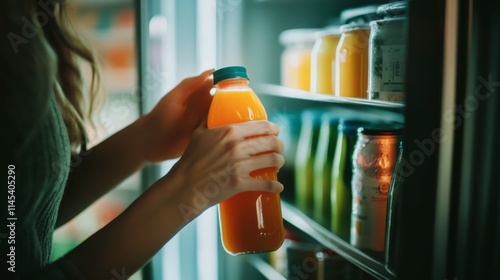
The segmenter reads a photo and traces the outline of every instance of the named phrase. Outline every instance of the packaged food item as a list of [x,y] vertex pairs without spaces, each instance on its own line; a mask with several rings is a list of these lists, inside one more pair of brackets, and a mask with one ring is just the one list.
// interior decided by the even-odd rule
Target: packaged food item
[[406,38],[405,34],[407,21],[406,12],[407,1],[400,1],[380,6],[377,11],[378,15],[383,19],[375,20],[370,23],[371,30],[370,35],[369,67],[368,84],[368,99],[403,102],[404,100],[406,50]]
[[338,126],[338,134],[334,159],[331,171],[332,182],[331,199],[331,224],[332,232],[344,240],[349,241],[349,237],[351,221],[351,204],[352,200],[351,189],[352,167],[352,158],[356,141],[356,136],[357,130],[362,124],[356,121],[342,121]]
[[297,207],[304,212],[308,214],[312,214],[313,206],[313,197],[314,173],[314,164],[316,152],[318,144],[320,127],[320,119],[312,112],[306,111],[302,113],[301,120],[301,129],[297,146],[294,169],[295,177],[295,202]]
[[322,116],[319,136],[319,140],[315,158],[314,167],[313,206],[313,216],[316,221],[327,226],[330,221],[331,211],[331,200],[330,200],[332,180],[332,167],[337,141],[337,132],[338,120],[327,114]]
[[316,32],[320,29],[304,29],[292,29],[283,31],[280,35],[280,43],[285,46],[285,48],[281,56],[281,84],[287,87],[299,89],[306,91],[310,91],[311,61],[311,52],[316,39]]
[[358,132],[358,137],[353,157],[352,195],[351,240],[351,244],[359,248],[380,253],[384,251],[385,239],[386,221],[387,199],[390,187],[390,183],[397,158],[399,144],[402,138],[402,129],[388,130],[360,128]]
[[369,24],[347,24],[340,27],[342,34],[336,50],[335,87],[335,95],[342,97],[367,98],[368,66],[368,53],[370,30]]
[[336,50],[340,37],[340,33],[338,27],[330,27],[317,33],[318,38],[312,50],[311,57],[311,92],[316,93],[328,94],[333,95],[334,93],[335,69]]
[[[225,250],[232,254],[255,253],[259,252],[274,251],[280,247],[284,239],[284,229],[281,210],[280,194],[265,192],[250,191],[238,194],[220,203],[219,208],[222,240]],[[249,86],[249,82],[246,68],[239,66],[232,66],[219,69],[213,73],[216,90],[209,110],[207,124],[209,128],[255,120],[267,120],[267,115],[265,109],[253,90]],[[250,172],[251,176],[257,178],[277,180],[277,170],[272,167]]]

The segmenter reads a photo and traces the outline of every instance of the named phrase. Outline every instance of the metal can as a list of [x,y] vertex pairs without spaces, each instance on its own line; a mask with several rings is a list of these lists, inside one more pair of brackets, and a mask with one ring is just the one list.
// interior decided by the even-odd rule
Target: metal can
[[353,156],[353,175],[351,185],[353,198],[352,202],[351,225],[351,244],[359,248],[377,252],[384,252],[386,221],[387,199],[392,176],[398,156],[398,148],[402,138],[402,130],[387,130],[360,128],[358,131],[358,136]]
[[400,102],[404,100],[405,72],[406,49],[405,38],[405,26],[407,21],[406,14],[407,1],[401,1],[379,6],[376,13],[383,19],[372,21],[370,24],[369,62],[368,87],[368,98],[371,99]]

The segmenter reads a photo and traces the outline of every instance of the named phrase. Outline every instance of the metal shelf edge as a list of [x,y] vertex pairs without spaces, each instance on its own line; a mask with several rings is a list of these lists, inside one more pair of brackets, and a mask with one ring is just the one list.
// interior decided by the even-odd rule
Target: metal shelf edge
[[404,115],[405,103],[393,102],[355,98],[340,97],[323,94],[313,93],[277,85],[267,84],[257,84],[252,86],[261,100],[268,108],[270,112],[281,112],[307,110],[320,110],[326,112],[330,111],[337,115],[377,121],[382,122],[388,122],[404,124]]
[[297,209],[286,201],[282,201],[282,213],[285,221],[323,245],[334,251],[350,262],[362,269],[373,276],[382,279],[396,279],[396,276],[386,270],[384,264],[369,256],[351,245],[335,235]]

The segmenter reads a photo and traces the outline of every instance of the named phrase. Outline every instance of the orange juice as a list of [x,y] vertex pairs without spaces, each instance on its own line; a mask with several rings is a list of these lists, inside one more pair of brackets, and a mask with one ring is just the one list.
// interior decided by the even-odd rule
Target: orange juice
[[[284,240],[284,231],[279,194],[266,192],[248,191],[236,195],[224,201],[219,204],[219,211],[223,245],[227,252],[234,254],[253,253],[271,251],[278,249]],[[254,92],[248,85],[248,79],[245,67],[233,66],[219,69],[214,74],[214,82],[216,86],[216,91],[209,111],[207,124],[209,128],[256,120],[267,120],[267,114],[262,104]],[[251,177],[266,179],[277,180],[277,170],[273,168],[267,168],[250,172]]]
[[367,98],[368,66],[368,58],[369,36],[370,34],[369,25],[363,24],[349,24],[341,26],[341,30],[342,34],[336,50],[335,79],[335,96],[362,98]]

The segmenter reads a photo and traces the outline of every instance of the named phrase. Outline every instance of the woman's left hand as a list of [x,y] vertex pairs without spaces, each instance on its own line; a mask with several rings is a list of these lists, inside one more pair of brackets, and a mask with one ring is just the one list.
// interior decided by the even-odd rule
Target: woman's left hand
[[146,159],[150,162],[156,162],[174,158],[181,156],[185,150],[188,144],[193,131],[205,120],[211,103],[212,97],[209,92],[213,85],[213,81],[210,77],[214,70],[207,70],[198,76],[186,78],[160,100],[150,113],[143,117],[146,130],[144,136],[149,138],[144,141],[149,144],[146,148]]

